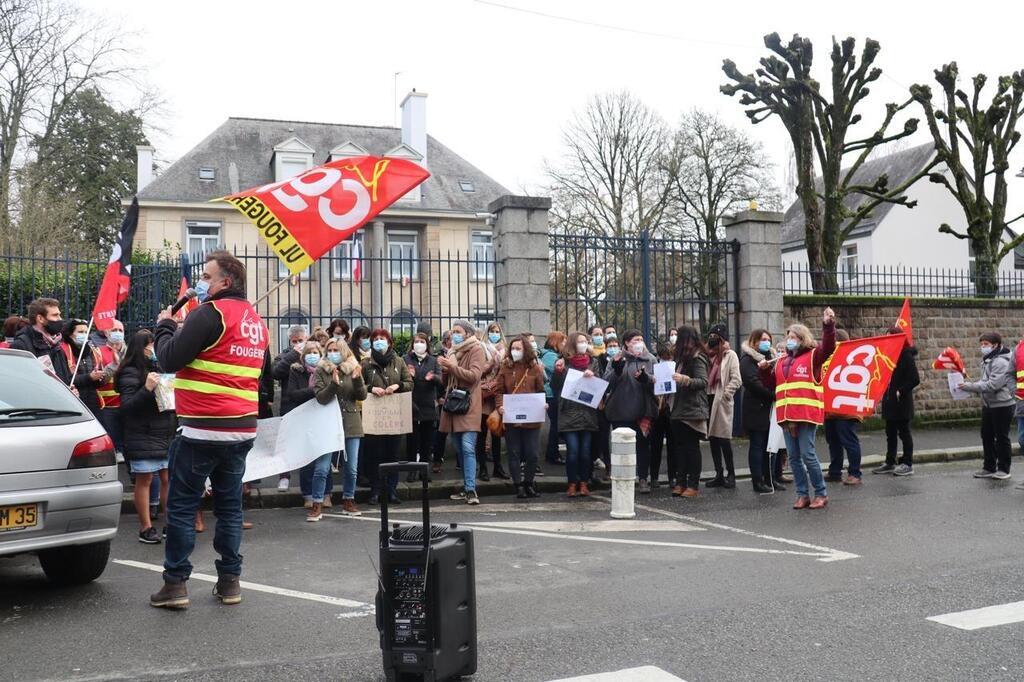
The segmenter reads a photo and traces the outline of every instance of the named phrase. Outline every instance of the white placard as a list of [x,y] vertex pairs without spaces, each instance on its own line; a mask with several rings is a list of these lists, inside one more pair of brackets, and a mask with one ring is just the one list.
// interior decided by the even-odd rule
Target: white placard
[[950,394],[954,400],[963,400],[971,397],[969,393],[958,388],[961,384],[965,383],[965,377],[959,372],[954,372],[952,371],[948,373],[948,383]]
[[243,481],[248,481],[275,476],[282,473],[298,469],[324,454],[344,450],[344,431],[341,412],[336,399],[323,406],[316,399],[311,399],[289,412],[284,418],[259,419],[256,440],[246,459],[246,468]]
[[504,394],[503,403],[504,410],[503,421],[508,424],[526,424],[543,423],[545,419],[545,413],[546,397],[544,393],[529,393],[525,394]]
[[561,397],[569,401],[586,405],[597,410],[608,388],[608,382],[596,376],[588,378],[583,376],[583,372],[575,369],[568,369]]
[[675,363],[671,361],[664,361],[654,364],[654,395],[660,395],[675,394],[677,389],[673,376],[675,372]]

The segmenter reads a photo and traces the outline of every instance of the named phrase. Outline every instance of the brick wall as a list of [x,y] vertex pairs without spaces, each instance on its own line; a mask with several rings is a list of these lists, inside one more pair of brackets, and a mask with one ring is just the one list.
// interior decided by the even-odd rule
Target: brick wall
[[[918,367],[923,382],[915,392],[917,418],[922,421],[944,421],[976,418],[980,413],[980,402],[975,398],[955,402],[949,395],[946,372],[931,369],[932,362],[947,345],[957,348],[963,357],[968,373],[973,377],[979,376],[981,359],[978,338],[984,331],[995,331],[1003,335],[1006,345],[1015,345],[1024,327],[1024,301],[986,301],[934,299],[919,299],[911,302],[915,344],[919,350]],[[854,337],[865,337],[884,333],[894,323],[900,312],[902,301],[885,299],[819,299],[815,297],[786,296],[784,308],[785,325],[799,322],[807,325],[817,337],[820,333],[822,310],[826,302],[836,311],[837,323]]]

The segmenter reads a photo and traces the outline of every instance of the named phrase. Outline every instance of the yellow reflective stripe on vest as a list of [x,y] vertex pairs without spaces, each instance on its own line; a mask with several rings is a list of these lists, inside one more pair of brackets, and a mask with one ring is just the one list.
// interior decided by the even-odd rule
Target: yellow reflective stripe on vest
[[1019,370],[1016,372],[1016,376],[1019,380],[1020,379],[1024,378],[1024,370]]
[[104,397],[111,397],[119,395],[116,390],[97,390],[98,395]]
[[224,394],[234,396],[255,402],[258,401],[258,391],[250,391],[223,386],[207,382],[175,378],[174,383],[174,389],[190,390],[202,393],[213,394]]
[[824,401],[807,398],[800,398],[789,397],[776,400],[776,407],[784,407],[790,405],[800,405],[812,407],[824,410]]
[[259,378],[262,372],[261,368],[252,368],[206,360],[195,359],[186,366],[198,370],[243,377]]
[[788,382],[777,386],[775,391],[804,390],[812,390],[823,395],[824,390],[823,387],[812,382]]

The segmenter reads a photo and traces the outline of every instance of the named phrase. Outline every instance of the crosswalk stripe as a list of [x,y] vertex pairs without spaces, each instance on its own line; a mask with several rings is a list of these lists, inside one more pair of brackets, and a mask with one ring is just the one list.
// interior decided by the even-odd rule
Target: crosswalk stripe
[[686,681],[655,666],[644,666],[611,672],[593,674],[555,680],[550,682],[684,682]]
[[1020,622],[1024,622],[1024,601],[1010,603],[945,614],[927,618],[927,620],[963,630],[969,631]]

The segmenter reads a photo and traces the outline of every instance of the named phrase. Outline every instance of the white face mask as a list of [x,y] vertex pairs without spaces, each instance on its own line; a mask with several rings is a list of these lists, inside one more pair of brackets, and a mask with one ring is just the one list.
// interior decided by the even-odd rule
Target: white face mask
[[301,353],[305,345],[305,341],[300,341],[299,342],[295,342],[292,346],[295,351]]
[[638,356],[644,353],[645,348],[645,344],[642,342],[635,342],[631,344],[631,350],[632,354]]
[[670,343],[674,345],[677,341],[677,335],[673,334],[669,338]]
[[585,342],[578,342],[576,345],[576,350],[578,354],[583,354],[587,352],[589,345]]
[[415,352],[419,354],[424,354],[426,351],[426,344],[423,342],[416,342],[413,346]]
[[519,349],[511,349],[511,355],[513,362],[520,362],[523,358],[524,352]]

